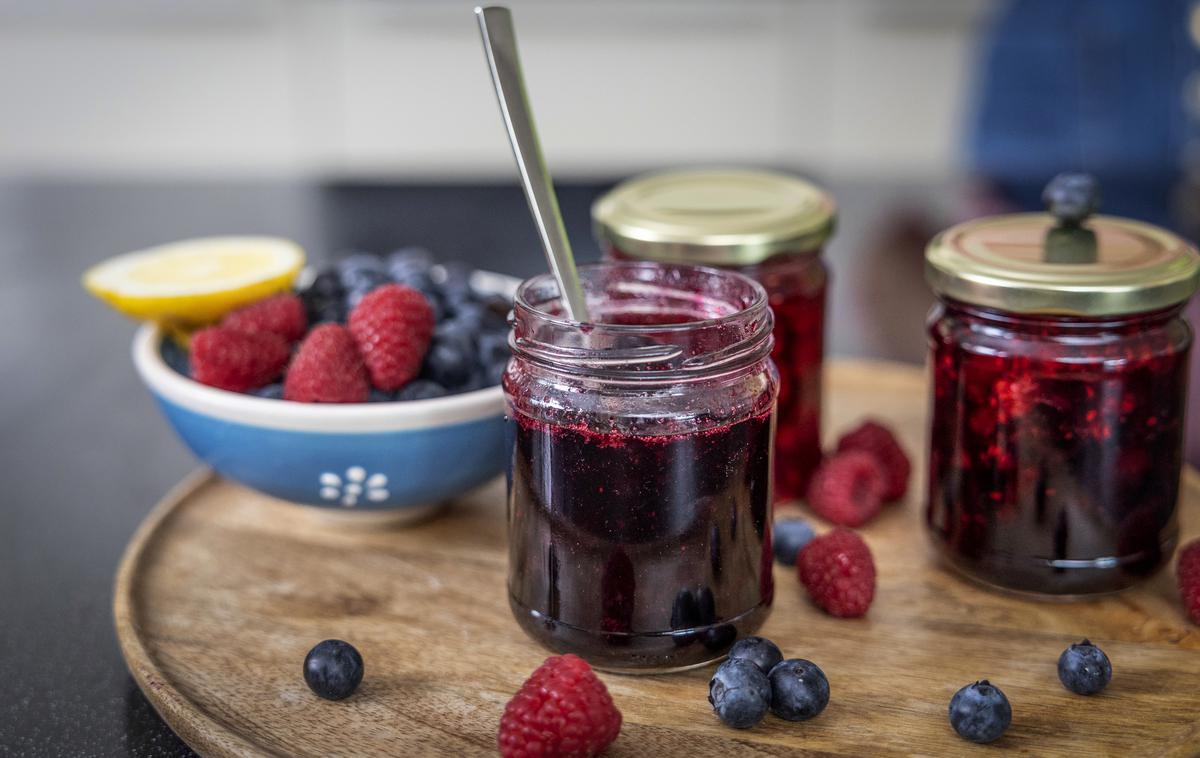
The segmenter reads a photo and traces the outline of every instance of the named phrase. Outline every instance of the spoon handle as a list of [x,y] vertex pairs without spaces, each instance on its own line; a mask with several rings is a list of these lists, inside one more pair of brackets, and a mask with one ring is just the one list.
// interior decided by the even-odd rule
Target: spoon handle
[[589,320],[586,303],[558,205],[551,177],[545,165],[524,84],[511,13],[507,7],[489,6],[475,9],[488,62],[502,115],[509,137],[526,196],[553,273],[557,280],[568,317],[583,323]]

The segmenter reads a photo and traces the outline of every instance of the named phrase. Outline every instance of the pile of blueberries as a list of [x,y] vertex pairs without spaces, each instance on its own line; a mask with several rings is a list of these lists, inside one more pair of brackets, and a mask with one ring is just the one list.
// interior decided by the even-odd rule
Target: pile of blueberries
[[769,710],[780,718],[791,721],[805,721],[823,712],[830,699],[829,683],[824,673],[816,664],[804,659],[784,659],[780,649],[771,641],[761,637],[749,636],[737,641],[730,650],[726,661],[717,668],[709,684],[709,701],[719,719],[729,726],[740,729],[750,728],[760,722]]
[[385,256],[362,253],[352,253],[319,270],[310,284],[299,291],[310,325],[327,322],[345,323],[349,313],[365,295],[380,286],[391,283],[404,285],[422,292],[432,307],[437,325],[419,377],[395,393],[372,390],[370,401],[425,399],[474,390],[499,384],[509,357],[507,316],[512,302],[503,295],[478,291],[470,282],[475,270],[461,262],[436,263],[433,254],[421,247],[407,247]]
[[[408,247],[386,256],[355,252],[319,269],[309,283],[296,291],[305,307],[309,328],[325,321],[345,324],[349,313],[367,293],[384,284],[397,283],[422,291],[434,311],[436,327],[419,377],[393,393],[372,389],[369,402],[420,400],[462,393],[500,384],[509,356],[507,316],[511,309],[511,299],[501,294],[479,291],[470,283],[476,270],[462,262],[436,263],[432,253],[422,248]],[[188,353],[171,340],[163,340],[162,354],[165,362],[181,374],[191,376]],[[277,383],[253,390],[248,394],[275,399],[282,399],[282,385]]]
[[475,270],[461,262],[436,263],[433,254],[421,247],[407,247],[385,256],[362,253],[352,253],[319,270],[310,284],[299,291],[311,326],[323,322],[345,323],[349,313],[365,295],[380,286],[391,283],[404,285],[422,292],[432,307],[437,325],[419,377],[395,393],[372,390],[370,401],[410,400],[425,399],[474,390],[499,384],[509,357],[507,316],[512,302],[503,295],[478,291],[470,282]]

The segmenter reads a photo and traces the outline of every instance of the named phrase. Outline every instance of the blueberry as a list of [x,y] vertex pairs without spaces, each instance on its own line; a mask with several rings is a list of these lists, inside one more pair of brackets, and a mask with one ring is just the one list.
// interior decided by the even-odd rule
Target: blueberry
[[392,280],[382,260],[375,256],[367,254],[354,254],[338,262],[337,268],[342,286],[348,291],[354,290],[369,291]]
[[1080,173],[1064,173],[1056,176],[1045,186],[1042,199],[1050,211],[1062,224],[1070,226],[1077,225],[1096,210],[1100,201],[1100,191],[1098,182],[1092,175]]
[[489,387],[501,385],[503,382],[503,378],[507,368],[507,361],[489,365],[484,368],[483,377],[483,386]]
[[162,340],[160,351],[163,360],[171,369],[184,376],[191,377],[190,360],[188,351],[178,344],[173,338],[168,337]]
[[375,289],[389,282],[386,280],[374,282],[368,281],[360,282],[359,284],[348,289],[345,298],[345,308],[347,312],[352,311],[361,301],[365,296]]
[[510,356],[510,351],[507,332],[503,333],[487,333],[479,335],[478,342],[480,360],[483,365],[506,364]]
[[351,695],[362,681],[364,670],[363,659],[357,650],[350,644],[341,640],[329,639],[319,643],[310,650],[304,661],[304,679],[312,691],[320,697],[331,700],[341,700]]
[[770,673],[773,667],[783,660],[781,651],[772,641],[756,636],[748,636],[737,641],[729,651],[728,656],[730,660],[739,659],[748,660],[756,665],[766,674]]
[[386,265],[382,258],[376,255],[364,252],[354,252],[339,259],[334,266],[343,279],[348,275],[364,272],[386,273]]
[[423,291],[431,291],[435,286],[431,276],[431,270],[433,263],[433,256],[426,249],[415,247],[400,249],[387,257],[387,271],[394,282]]
[[474,379],[476,369],[472,344],[455,338],[435,336],[425,360],[422,373],[423,377],[438,383],[449,390],[462,389]]
[[707,625],[715,623],[717,619],[717,615],[715,605],[715,597],[710,587],[704,586],[699,588],[695,592],[696,601],[698,612],[698,619],[700,624]]
[[398,399],[393,393],[382,390],[376,388],[372,388],[369,393],[368,402],[390,402]]
[[487,387],[500,384],[511,354],[509,348],[507,331],[503,333],[484,333],[479,336],[478,341],[480,363],[484,368]]
[[279,383],[274,383],[258,388],[250,390],[248,394],[262,398],[279,400],[283,398],[283,385]]
[[456,319],[451,319],[438,324],[435,328],[433,338],[434,342],[453,342],[461,349],[473,353],[477,351],[478,330],[469,322]]
[[304,301],[307,318],[310,325],[328,322],[342,323],[346,320],[347,312],[341,296],[335,299],[322,298],[318,299],[305,299]]
[[770,705],[771,687],[766,675],[754,664],[745,660],[726,660],[717,668],[710,682],[708,699],[717,715],[726,725],[740,729],[752,727],[763,719]]
[[335,268],[326,267],[319,272],[309,286],[302,294],[328,298],[341,298],[345,292],[341,283],[339,274]]
[[445,396],[448,392],[445,388],[433,381],[422,379],[417,379],[410,382],[400,389],[395,399],[402,401],[420,400],[437,398]]
[[310,286],[299,293],[300,297],[305,309],[307,319],[310,325],[325,322],[340,322],[345,320],[344,303],[345,291],[341,284],[337,272],[332,269],[327,269],[319,273]]
[[801,721],[813,718],[822,712],[828,704],[830,696],[830,687],[826,676],[818,666],[810,661],[802,659],[789,659],[780,662],[773,666],[768,677],[772,690],[771,710],[777,716],[788,721]]
[[954,695],[949,704],[949,721],[960,737],[973,742],[982,743],[992,742],[1002,736],[1011,724],[1012,714],[1010,703],[1002,691],[984,680],[963,687]]
[[482,304],[472,301],[458,301],[451,304],[450,319],[452,323],[460,324],[462,328],[477,333],[482,332],[487,316],[487,310]]
[[670,624],[673,631],[672,638],[676,647],[683,647],[695,641],[697,635],[694,628],[700,624],[699,617],[699,610],[695,596],[691,590],[685,588],[678,591],[673,603]]
[[721,652],[728,650],[737,638],[737,628],[731,624],[717,624],[706,629],[701,636],[702,643],[707,650]]
[[775,560],[782,565],[795,566],[799,551],[815,536],[811,525],[802,519],[790,518],[775,521],[773,527],[773,549]]
[[387,265],[390,270],[396,268],[413,271],[429,271],[434,264],[435,258],[429,250],[419,246],[407,246],[393,252],[387,256]]
[[1112,678],[1111,664],[1107,655],[1100,649],[1085,639],[1081,642],[1073,644],[1062,653],[1057,664],[1058,675],[1064,687],[1070,691],[1083,695],[1090,695],[1098,693],[1106,687]]
[[435,323],[441,322],[445,319],[447,310],[444,300],[436,290],[436,288],[432,288],[428,290],[418,288],[425,297],[433,312]]

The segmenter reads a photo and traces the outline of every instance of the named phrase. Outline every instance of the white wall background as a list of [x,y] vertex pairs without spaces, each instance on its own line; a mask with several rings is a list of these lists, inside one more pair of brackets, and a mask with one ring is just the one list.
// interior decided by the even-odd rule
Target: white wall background
[[[300,173],[366,177],[511,176],[511,163],[481,53],[471,2],[423,0],[0,0],[0,175],[253,176]],[[954,171],[976,28],[996,0],[612,0],[513,0],[530,91],[551,165],[559,176],[615,176],[652,166],[719,161],[790,165],[845,176],[940,176]]]

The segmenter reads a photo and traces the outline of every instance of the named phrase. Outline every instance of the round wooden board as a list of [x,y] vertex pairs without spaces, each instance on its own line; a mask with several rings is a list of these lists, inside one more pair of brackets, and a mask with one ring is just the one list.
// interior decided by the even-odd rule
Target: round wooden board
[[[168,724],[204,755],[492,755],[498,721],[508,698],[548,653],[524,636],[510,616],[506,595],[503,481],[495,481],[456,503],[440,518],[403,529],[346,530],[306,511],[202,474],[186,481],[159,504],[134,536],[118,572],[114,609],[119,641],[133,676]],[[1039,603],[985,591],[944,572],[933,559],[921,522],[922,476],[917,475],[907,501],[893,506],[864,530],[880,571],[876,601],[866,619],[838,621],[811,607],[791,572],[776,566],[776,608],[761,633],[777,641],[789,657],[808,657],[821,665],[831,680],[832,702],[819,718],[797,725],[770,716],[754,730],[736,731],[720,725],[706,701],[708,670],[652,677],[602,675],[624,716],[623,731],[608,756],[841,755],[946,755],[982,750],[958,739],[947,724],[947,703],[958,686],[987,677],[1006,691],[1014,710],[1013,726],[995,746],[1020,755],[1195,755],[1200,749],[1200,631],[1183,615],[1169,570],[1134,591],[1099,600],[1067,604]],[[835,433],[867,414],[894,424],[917,459],[925,446],[925,380],[919,368],[841,360],[828,370],[827,429]],[[340,704],[321,700],[309,693],[300,675],[303,658],[313,643],[331,637],[352,641],[365,657],[366,677],[358,693]],[[1064,646],[1084,636],[1100,643],[1114,661],[1114,680],[1105,693],[1088,699],[1070,694],[1057,681],[1055,663]],[[1200,533],[1200,477],[1189,470],[1181,509],[1185,538]]]

